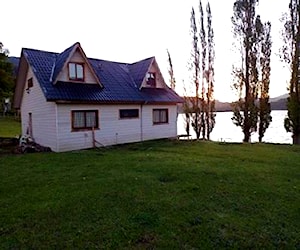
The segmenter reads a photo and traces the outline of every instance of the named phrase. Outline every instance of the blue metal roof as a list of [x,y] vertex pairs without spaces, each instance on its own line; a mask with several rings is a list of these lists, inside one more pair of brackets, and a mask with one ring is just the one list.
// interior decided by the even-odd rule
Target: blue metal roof
[[144,78],[154,58],[150,58],[131,64],[114,62],[97,59],[87,59],[102,85],[96,84],[86,84],[70,82],[54,82],[59,73],[62,69],[73,48],[78,43],[76,43],[60,54],[56,53],[30,49],[23,49],[22,52],[31,66],[45,96],[48,101],[63,101],[93,103],[112,103],[116,102],[133,103],[143,103],[147,102],[156,103],[175,103],[182,102],[182,98],[177,95],[174,91],[167,87],[163,89],[161,88],[140,88]]

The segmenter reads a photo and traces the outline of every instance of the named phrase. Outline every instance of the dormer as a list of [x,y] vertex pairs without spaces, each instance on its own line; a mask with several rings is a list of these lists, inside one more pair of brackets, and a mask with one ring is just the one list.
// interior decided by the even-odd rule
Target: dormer
[[[89,61],[81,47],[79,43],[77,43],[65,51],[58,55],[54,71],[54,75],[55,79],[52,80],[55,85],[57,82],[69,82],[89,84],[98,84],[102,86],[98,77]],[[64,62],[62,63],[62,59]],[[55,74],[56,71],[56,76]]]
[[149,66],[143,81],[141,88],[166,88],[167,86],[163,78],[155,58],[153,58],[153,59]]

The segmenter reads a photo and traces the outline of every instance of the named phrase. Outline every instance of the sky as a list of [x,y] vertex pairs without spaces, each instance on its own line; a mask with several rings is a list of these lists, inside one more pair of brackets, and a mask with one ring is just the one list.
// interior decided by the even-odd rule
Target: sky
[[[9,51],[11,56],[20,56],[22,47],[57,52],[61,52],[76,42],[79,42],[88,57],[130,63],[150,57],[155,56],[166,83],[169,83],[167,49],[169,50],[172,58],[176,82],[176,90],[179,94],[183,94],[183,82],[188,86],[191,81],[191,74],[188,70],[191,48],[190,21],[191,9],[194,8],[198,15],[199,0],[154,0],[150,1],[142,0],[50,0],[7,0],[0,5],[3,10],[0,17],[1,29],[0,40]],[[233,39],[231,19],[234,0],[210,0],[212,15],[212,22],[215,35],[215,98],[222,101],[231,101],[236,97],[231,87],[232,78],[231,74],[233,61],[236,56],[233,51]],[[260,0],[258,10],[262,21],[272,21],[272,38],[273,42],[271,64],[271,73],[270,96],[275,97],[287,93],[287,84],[289,76],[289,71],[279,59],[278,53],[282,43],[280,34],[282,25],[279,20],[283,13],[288,11],[288,0]],[[204,7],[207,0],[202,0]]]

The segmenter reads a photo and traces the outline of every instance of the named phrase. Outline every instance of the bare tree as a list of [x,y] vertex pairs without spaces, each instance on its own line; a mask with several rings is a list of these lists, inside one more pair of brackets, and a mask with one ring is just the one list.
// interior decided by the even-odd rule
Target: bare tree
[[172,61],[171,56],[169,52],[169,50],[167,50],[167,51],[169,66],[168,73],[169,71],[170,81],[169,79],[170,83],[170,86],[172,90],[175,90],[176,84],[174,73]]
[[191,65],[190,69],[193,73],[193,84],[195,88],[195,94],[194,98],[190,98],[191,106],[192,104],[191,123],[193,128],[196,134],[196,138],[198,139],[200,138],[201,130],[201,116],[199,92],[199,88],[200,68],[200,57],[199,46],[198,31],[195,13],[194,8],[192,8],[190,22],[191,20],[191,28],[192,42],[191,61]]
[[209,2],[208,3],[206,8],[207,16],[207,52],[208,56],[207,61],[207,68],[204,73],[207,84],[206,101],[206,136],[209,141],[210,139],[210,134],[212,131],[215,125],[215,110],[214,89],[214,61],[215,57],[214,42],[214,33],[212,25],[212,17],[211,10]]

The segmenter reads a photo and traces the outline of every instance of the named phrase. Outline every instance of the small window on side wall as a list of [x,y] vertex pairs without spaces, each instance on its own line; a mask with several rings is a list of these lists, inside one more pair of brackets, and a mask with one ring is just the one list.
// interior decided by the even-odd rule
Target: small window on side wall
[[28,89],[32,87],[33,87],[33,78],[32,77],[28,79],[27,84],[27,89]]
[[119,115],[120,119],[126,119],[139,118],[139,109],[120,109],[119,111]]
[[33,86],[33,78],[32,77],[27,80],[26,92],[29,94],[30,92],[30,90]]
[[153,124],[164,124],[168,123],[168,109],[153,109]]
[[69,74],[69,78],[70,80],[83,81],[84,79],[84,64],[80,63],[70,63],[68,64]]
[[98,117],[98,110],[73,110],[75,111],[71,111],[72,117],[72,129],[73,131],[88,130],[97,129],[99,128]]
[[156,86],[156,77],[155,73],[149,72],[148,72],[146,76],[146,82],[147,86],[154,87]]

